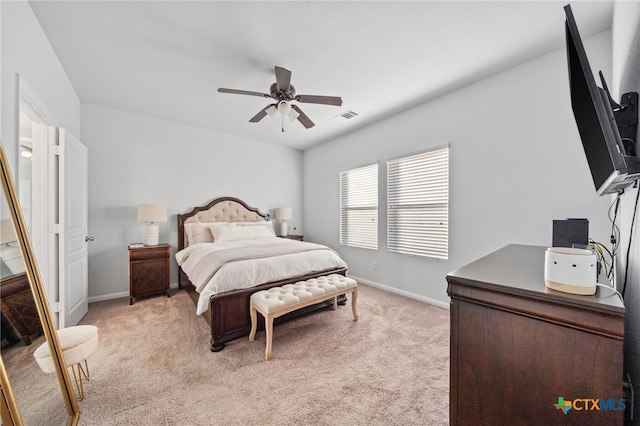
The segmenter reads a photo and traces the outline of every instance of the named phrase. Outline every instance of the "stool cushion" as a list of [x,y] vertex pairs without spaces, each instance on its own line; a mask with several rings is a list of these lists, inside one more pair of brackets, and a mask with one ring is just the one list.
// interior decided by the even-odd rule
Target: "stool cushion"
[[[82,325],[65,328],[57,331],[66,366],[68,367],[76,364],[82,361],[95,352],[98,346],[98,328],[92,325]],[[34,357],[42,370],[47,373],[53,373],[55,371],[50,352],[48,342],[44,342],[34,353]]]
[[270,313],[282,308],[298,304],[298,303],[340,290],[352,288],[357,286],[357,282],[351,278],[336,274],[332,274],[327,276],[323,276],[285,285],[281,287],[274,287],[268,290],[262,290],[251,295],[251,302],[260,308],[264,313]]

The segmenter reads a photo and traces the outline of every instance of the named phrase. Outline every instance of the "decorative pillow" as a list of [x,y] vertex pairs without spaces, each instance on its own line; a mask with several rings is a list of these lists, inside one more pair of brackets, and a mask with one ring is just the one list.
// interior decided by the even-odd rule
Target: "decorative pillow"
[[277,238],[273,229],[264,225],[262,226],[211,226],[211,231],[216,242],[235,241],[249,240],[267,238]]
[[218,226],[222,226],[227,225],[227,222],[203,223],[188,223],[184,225],[187,234],[188,240],[188,244],[191,244],[207,242],[214,242],[213,236],[211,232],[211,225],[214,224]]

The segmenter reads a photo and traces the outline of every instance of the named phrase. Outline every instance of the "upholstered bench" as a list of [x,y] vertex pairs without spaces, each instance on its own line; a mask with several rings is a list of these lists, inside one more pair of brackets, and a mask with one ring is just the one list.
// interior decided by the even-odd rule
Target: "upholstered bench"
[[333,309],[337,309],[337,297],[347,293],[352,293],[352,310],[355,322],[358,318],[356,307],[357,293],[357,282],[351,278],[336,274],[332,274],[294,283],[257,292],[251,295],[250,302],[251,331],[249,337],[250,342],[254,340],[257,328],[257,312],[261,313],[265,319],[266,343],[265,357],[267,361],[271,359],[273,332],[273,322],[276,318],[301,308],[322,302],[329,299],[333,298]]
[[[91,325],[79,325],[62,329],[57,331],[60,344],[66,367],[71,367],[78,391],[78,397],[81,402],[84,398],[84,390],[82,382],[83,376],[88,382],[90,379],[87,358],[97,350],[98,346],[98,327]],[[36,350],[33,355],[37,363],[45,373],[52,373],[56,371],[51,355],[48,342],[44,341]],[[84,367],[81,365],[84,361]]]

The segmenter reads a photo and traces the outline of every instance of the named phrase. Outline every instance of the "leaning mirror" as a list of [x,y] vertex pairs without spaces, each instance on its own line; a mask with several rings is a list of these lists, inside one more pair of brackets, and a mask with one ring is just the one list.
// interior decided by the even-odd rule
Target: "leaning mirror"
[[[76,425],[79,419],[79,409],[51,313],[28,233],[3,145],[0,143],[1,178],[4,196],[0,201],[0,281],[2,292],[0,298],[2,310],[2,356],[0,360],[0,411],[3,425],[61,424]],[[42,373],[33,356],[34,351],[42,344],[48,345],[55,369],[55,375]]]

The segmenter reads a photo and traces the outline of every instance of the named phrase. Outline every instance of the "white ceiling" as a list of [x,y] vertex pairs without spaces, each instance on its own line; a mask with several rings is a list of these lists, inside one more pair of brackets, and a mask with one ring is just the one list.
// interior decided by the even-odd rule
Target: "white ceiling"
[[[174,1],[29,1],[82,102],[99,104],[238,136],[301,149],[321,143],[518,64],[564,46],[564,1],[303,1],[202,1],[196,2]],[[271,101],[260,97],[217,93],[219,87],[264,92],[275,82],[274,65],[292,70],[291,82],[301,94],[342,96],[342,107],[308,104],[298,104],[317,126],[307,130],[298,122],[285,122],[283,134],[280,119],[267,117],[255,124],[247,121]],[[583,38],[611,28],[613,2],[571,1],[572,8]],[[360,115],[350,120],[334,118],[349,109]]]

